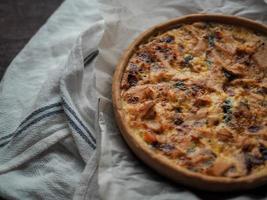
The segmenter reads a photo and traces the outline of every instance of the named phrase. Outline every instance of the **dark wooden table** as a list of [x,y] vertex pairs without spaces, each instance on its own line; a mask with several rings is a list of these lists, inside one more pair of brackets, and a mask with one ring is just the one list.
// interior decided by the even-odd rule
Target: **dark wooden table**
[[41,26],[45,23],[48,18],[54,11],[64,0],[0,0],[0,81],[7,67],[13,59],[25,45]]
[[[37,31],[46,21],[51,14],[59,7],[63,0],[0,0],[0,81],[3,76],[6,69],[13,59],[20,51],[30,39]],[[4,200],[1,198],[0,196],[0,200]]]

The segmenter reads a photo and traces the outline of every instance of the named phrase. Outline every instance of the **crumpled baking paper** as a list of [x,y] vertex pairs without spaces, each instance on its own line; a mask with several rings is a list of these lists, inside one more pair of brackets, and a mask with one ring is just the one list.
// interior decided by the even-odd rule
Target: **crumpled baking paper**
[[219,194],[195,190],[170,181],[159,175],[150,168],[143,164],[131,151],[124,141],[118,129],[112,109],[111,96],[111,88],[113,72],[119,59],[123,52],[134,38],[149,27],[173,18],[194,13],[218,13],[246,17],[260,22],[267,23],[267,6],[266,1],[240,0],[236,1],[214,0],[171,0],[167,1],[157,0],[100,0],[100,9],[105,21],[105,32],[99,47],[100,53],[96,62],[96,85],[98,94],[100,97],[98,123],[101,136],[99,152],[98,171],[99,194],[101,199],[117,200],[118,199],[147,199],[159,200],[166,199],[170,200],[201,199],[267,199],[267,194],[263,187],[251,191],[227,193]]

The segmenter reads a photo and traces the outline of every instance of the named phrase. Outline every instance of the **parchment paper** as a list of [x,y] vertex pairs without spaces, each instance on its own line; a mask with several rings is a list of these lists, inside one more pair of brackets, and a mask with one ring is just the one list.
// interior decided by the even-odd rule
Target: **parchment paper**
[[122,138],[116,124],[112,110],[111,97],[111,83],[114,70],[119,58],[124,50],[135,37],[146,29],[154,25],[175,17],[193,13],[217,13],[228,14],[247,17],[262,22],[267,23],[267,3],[261,0],[257,1],[248,0],[244,1],[206,0],[202,1],[194,0],[172,0],[168,1],[158,0],[100,0],[100,8],[105,21],[105,32],[100,45],[100,53],[96,62],[96,86],[98,94],[100,98],[99,109],[99,131],[101,135],[99,148],[98,179],[100,198],[112,200],[123,199],[154,199],[152,200],[173,199],[236,199],[267,199],[266,191],[264,187],[250,191],[218,194],[201,191],[197,191],[169,181],[146,166],[136,157],[132,153]]

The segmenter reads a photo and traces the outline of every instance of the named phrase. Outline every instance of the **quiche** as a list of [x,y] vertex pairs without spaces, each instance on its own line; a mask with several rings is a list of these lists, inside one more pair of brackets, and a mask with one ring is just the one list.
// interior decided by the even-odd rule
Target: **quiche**
[[114,106],[119,125],[128,143],[137,154],[152,167],[175,180],[194,186],[206,189],[225,190],[244,188],[264,183],[267,171],[267,73],[267,37],[263,31],[257,28],[263,26],[242,18],[222,16],[200,15],[193,15],[174,20],[159,26],[146,32],[134,42],[118,66],[113,83]]

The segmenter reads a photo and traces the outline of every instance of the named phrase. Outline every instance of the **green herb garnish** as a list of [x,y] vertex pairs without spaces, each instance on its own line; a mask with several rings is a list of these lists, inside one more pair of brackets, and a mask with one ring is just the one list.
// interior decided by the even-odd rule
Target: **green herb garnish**
[[223,104],[222,107],[224,113],[224,117],[223,118],[225,123],[227,123],[231,121],[232,117],[232,103],[230,99],[226,99]]
[[212,61],[208,60],[206,60],[206,64],[209,70],[210,68],[211,70],[212,63],[213,65]]
[[191,59],[192,61],[194,57],[192,55],[188,55],[184,57],[184,59],[183,63],[185,66],[189,66]]
[[179,81],[173,85],[175,86],[174,87],[184,91],[184,90],[188,89],[187,88],[183,81]]
[[212,47],[215,45],[215,38],[216,40],[215,33],[214,32],[210,33],[207,37],[209,46]]

